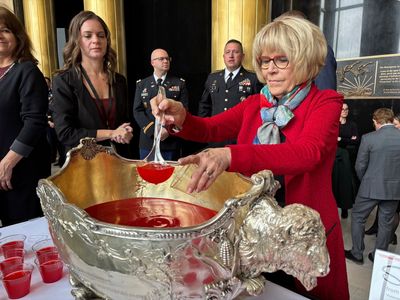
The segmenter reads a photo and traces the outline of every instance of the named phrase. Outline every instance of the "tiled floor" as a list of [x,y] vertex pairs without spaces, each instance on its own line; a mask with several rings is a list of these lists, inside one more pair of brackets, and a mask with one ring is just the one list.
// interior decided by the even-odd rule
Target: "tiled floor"
[[[364,241],[365,241],[364,264],[362,265],[358,265],[348,260],[346,261],[350,292],[351,300],[367,300],[369,296],[370,283],[371,279],[373,265],[367,257],[368,253],[372,251],[374,247],[376,238],[374,235],[370,236],[366,235]],[[346,219],[342,219],[341,223],[344,237],[345,248],[350,250],[352,245],[350,229],[351,227],[351,211],[349,211],[349,217]],[[400,245],[390,245],[388,251],[395,253],[400,254]],[[366,226],[367,230],[373,222],[375,217],[375,210],[369,218],[367,222]],[[396,232],[398,237],[400,237],[400,225]]]

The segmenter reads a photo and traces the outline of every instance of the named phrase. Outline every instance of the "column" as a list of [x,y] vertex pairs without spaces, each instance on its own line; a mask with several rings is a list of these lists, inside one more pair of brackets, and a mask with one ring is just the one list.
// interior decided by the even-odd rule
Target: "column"
[[84,0],[84,9],[92,11],[98,15],[104,20],[108,27],[110,31],[111,35],[111,43],[113,48],[117,53],[117,72],[118,72],[126,76],[126,58],[125,35],[125,27],[123,5],[123,1],[117,0]]
[[236,39],[242,42],[245,55],[243,66],[247,69],[253,69],[252,64],[252,45],[254,37],[261,27],[269,22],[270,10],[270,0],[212,0],[212,71],[219,69],[223,69],[225,66],[223,60],[223,54],[225,43],[230,39]]
[[57,46],[55,35],[55,26],[54,15],[53,0],[37,0],[33,1],[29,0],[23,0],[23,4],[25,27],[30,38],[31,38],[35,57],[39,62],[39,67],[44,75],[50,78],[52,74],[58,67],[58,61],[56,48]]

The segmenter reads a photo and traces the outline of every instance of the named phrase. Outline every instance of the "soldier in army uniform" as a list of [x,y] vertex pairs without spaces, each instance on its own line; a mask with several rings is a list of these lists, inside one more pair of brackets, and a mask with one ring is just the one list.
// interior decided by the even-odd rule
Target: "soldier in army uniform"
[[[140,128],[140,137],[139,141],[140,159],[145,158],[152,148],[154,133],[154,117],[151,112],[150,100],[157,95],[159,86],[162,85],[165,89],[167,98],[173,99],[182,102],[185,107],[188,107],[188,94],[184,79],[175,77],[169,74],[170,65],[171,59],[166,51],[162,49],[155,49],[151,55],[151,64],[154,69],[154,73],[150,76],[142,80],[138,80],[136,84],[136,88],[133,111],[134,117]],[[160,148],[164,159],[169,160],[177,160],[181,155],[181,141],[179,138],[170,136],[167,130],[162,128]]]
[[[244,57],[243,48],[241,42],[237,40],[231,39],[225,45],[223,57],[226,68],[222,70],[209,74],[205,84],[205,88],[201,99],[199,103],[199,108],[198,115],[203,117],[212,116],[225,111],[234,106],[253,94],[259,93],[263,85],[258,80],[255,73],[247,71],[242,65],[242,61]],[[235,143],[235,141],[227,141],[223,143],[211,144],[213,146],[222,146],[228,143]]]

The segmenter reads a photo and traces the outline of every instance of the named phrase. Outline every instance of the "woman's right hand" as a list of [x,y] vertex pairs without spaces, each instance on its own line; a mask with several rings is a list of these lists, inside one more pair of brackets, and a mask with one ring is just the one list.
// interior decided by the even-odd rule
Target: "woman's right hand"
[[186,110],[181,102],[166,98],[162,100],[162,96],[160,94],[150,100],[152,112],[155,118],[159,118],[162,112],[164,115],[164,125],[175,125],[181,128],[186,116]]
[[128,144],[132,138],[133,136],[132,131],[133,133],[133,130],[129,123],[124,123],[117,128],[118,129],[113,130],[111,136],[111,140],[117,143]]

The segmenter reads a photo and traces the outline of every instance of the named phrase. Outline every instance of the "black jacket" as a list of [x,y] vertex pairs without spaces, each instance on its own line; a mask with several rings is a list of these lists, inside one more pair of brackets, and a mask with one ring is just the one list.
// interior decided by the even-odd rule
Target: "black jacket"
[[42,215],[40,203],[35,191],[39,179],[50,175],[50,149],[46,138],[48,98],[48,89],[42,73],[33,62],[28,61],[16,63],[0,81],[0,161],[8,153],[10,149],[25,157],[13,168],[11,182],[13,189],[9,191],[0,191],[0,217],[4,226],[28,220]]
[[[54,99],[51,105],[57,135],[61,143],[65,146],[67,151],[79,144],[80,140],[85,137],[91,137],[95,138],[97,130],[102,129],[107,129],[107,126],[101,118],[96,105],[75,68],[72,68],[55,76],[53,80],[53,89]],[[132,118],[127,91],[127,85],[125,77],[117,73],[115,75],[115,82],[112,87],[114,98],[116,102],[116,109],[115,124],[113,130],[125,122],[132,122]],[[125,157],[129,157],[131,152],[129,145],[115,144],[118,153]]]
[[[150,150],[153,144],[154,124],[154,117],[151,112],[150,100],[158,94],[158,87],[153,75],[152,75],[144,79],[137,81],[133,111],[135,119],[140,128],[140,137],[139,148]],[[188,108],[188,94],[184,80],[168,74],[162,84],[165,89],[167,98],[182,102],[185,107]],[[178,137],[169,136],[168,138],[161,142],[160,146],[162,151],[166,150],[171,151],[180,149],[181,145],[181,141]]]
[[238,104],[249,96],[260,92],[262,85],[258,80],[255,73],[248,71],[242,67],[241,68],[228,87],[226,85],[224,75],[225,70],[219,71],[209,74],[205,84],[205,88],[201,99],[199,103],[199,108],[198,115],[202,117],[212,116],[222,112]]

